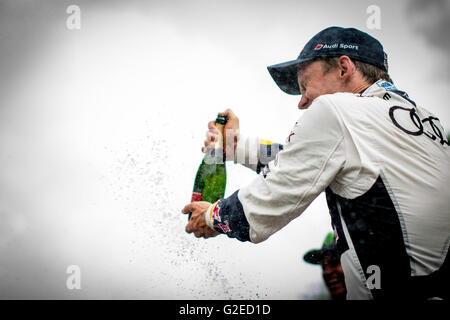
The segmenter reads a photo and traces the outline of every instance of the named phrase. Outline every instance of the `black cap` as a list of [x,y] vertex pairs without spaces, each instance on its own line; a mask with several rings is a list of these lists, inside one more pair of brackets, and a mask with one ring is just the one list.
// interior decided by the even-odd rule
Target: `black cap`
[[337,57],[345,55],[352,59],[371,64],[387,72],[388,70],[387,55],[384,51],[380,42],[368,34],[357,29],[353,28],[329,27],[316,34],[305,46],[296,60],[285,62],[267,67],[272,77],[281,90],[289,94],[297,95],[301,94],[297,77],[297,64],[312,60],[318,57]]
[[339,256],[337,249],[335,244],[332,244],[325,247],[326,248],[311,250],[304,254],[303,258],[305,262],[307,262],[311,264],[321,264],[323,260],[327,257],[333,257],[337,259]]
[[338,256],[337,252],[334,233],[333,232],[329,232],[326,236],[322,245],[322,249],[313,249],[308,251],[303,257],[304,260],[309,263],[314,264],[321,264],[321,262],[327,254],[328,255],[333,255]]

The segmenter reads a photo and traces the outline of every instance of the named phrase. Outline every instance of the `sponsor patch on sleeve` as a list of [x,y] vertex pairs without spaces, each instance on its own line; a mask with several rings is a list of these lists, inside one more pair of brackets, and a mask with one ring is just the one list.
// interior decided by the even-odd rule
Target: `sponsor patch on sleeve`
[[244,213],[243,207],[239,200],[238,195],[239,189],[229,197],[224,199],[220,199],[212,205],[209,212],[212,226],[217,231],[226,235],[231,238],[236,238],[240,241],[250,241],[249,232],[250,227]]

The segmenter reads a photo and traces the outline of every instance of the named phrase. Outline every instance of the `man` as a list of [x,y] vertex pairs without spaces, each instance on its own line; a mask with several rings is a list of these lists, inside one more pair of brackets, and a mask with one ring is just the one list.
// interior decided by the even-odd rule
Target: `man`
[[[256,140],[237,135],[236,139],[226,139],[235,149],[235,161],[262,171],[251,183],[216,203],[194,202],[185,206],[183,213],[192,212],[192,217],[185,230],[205,238],[222,233],[242,241],[261,242],[300,215],[321,192],[325,191],[345,278],[348,299],[395,299],[402,298],[423,299],[442,294],[441,287],[432,286],[448,276],[448,260],[444,265],[450,242],[450,169],[450,148],[439,119],[415,103],[406,93],[397,89],[388,75],[387,57],[380,42],[364,32],[351,28],[330,27],[318,33],[305,46],[297,59],[268,67],[270,74],[281,89],[288,94],[301,94],[299,109],[307,109],[291,131],[282,149],[268,165],[260,164],[263,155],[251,156],[260,145]],[[228,129],[238,131],[238,119],[230,110],[226,110],[229,120]],[[214,126],[210,123],[210,139],[204,143],[209,148],[214,142]]]
[[308,251],[302,258],[308,263],[317,265],[321,265],[323,278],[330,294],[332,300],[345,300],[346,296],[346,291],[344,275],[335,243],[334,233],[328,233],[324,241],[321,249],[316,249]]

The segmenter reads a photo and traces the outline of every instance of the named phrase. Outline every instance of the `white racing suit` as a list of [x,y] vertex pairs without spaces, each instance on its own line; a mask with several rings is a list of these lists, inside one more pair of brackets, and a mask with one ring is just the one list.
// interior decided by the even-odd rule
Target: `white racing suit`
[[[325,191],[346,282],[348,299],[371,299],[426,298],[441,294],[431,292],[443,278],[440,270],[448,253],[450,234],[450,147],[439,119],[414,103],[407,95],[388,82],[379,80],[361,94],[337,93],[318,97],[299,119],[280,151],[278,145],[250,138],[240,137],[234,160],[260,172],[258,176],[248,185],[227,198],[212,204],[205,215],[208,225],[218,231],[240,240],[258,243],[265,240],[301,214],[321,192]],[[367,278],[378,271],[379,283],[371,286]],[[273,159],[265,167],[262,160]],[[257,150],[265,147],[264,152]]]

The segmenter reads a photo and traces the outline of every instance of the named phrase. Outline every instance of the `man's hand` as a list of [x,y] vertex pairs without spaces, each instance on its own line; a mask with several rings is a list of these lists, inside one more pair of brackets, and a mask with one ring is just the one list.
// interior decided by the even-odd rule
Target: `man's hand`
[[[239,137],[239,120],[237,116],[233,113],[231,109],[227,109],[223,112],[218,113],[221,115],[226,115],[228,118],[227,122],[224,128],[224,143],[226,156],[226,160],[234,160],[234,155]],[[202,147],[202,152],[206,152],[207,149],[213,149],[214,147],[215,141],[219,133],[214,121],[208,122],[208,130],[206,134],[206,139],[204,142],[205,147]]]
[[206,239],[207,238],[216,236],[220,233],[212,229],[206,224],[205,217],[205,213],[211,204],[211,203],[203,201],[197,202],[192,202],[184,207],[182,211],[185,214],[192,213],[190,220],[185,229],[187,233],[193,233],[198,238],[202,237]]

